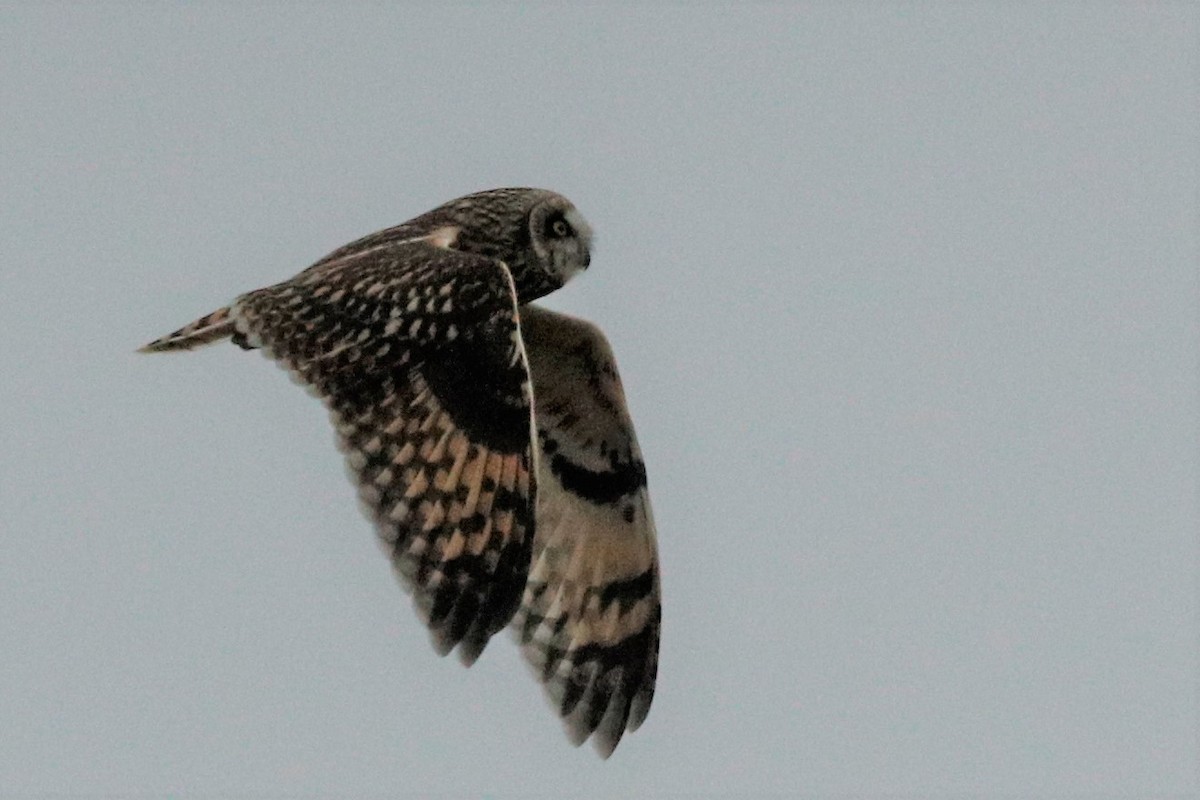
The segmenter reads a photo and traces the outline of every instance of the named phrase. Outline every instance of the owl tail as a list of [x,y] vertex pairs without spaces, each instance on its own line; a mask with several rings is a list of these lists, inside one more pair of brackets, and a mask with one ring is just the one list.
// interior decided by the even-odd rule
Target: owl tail
[[169,334],[159,338],[139,348],[138,352],[149,353],[188,350],[212,343],[231,336],[235,331],[229,307],[224,307],[205,316]]

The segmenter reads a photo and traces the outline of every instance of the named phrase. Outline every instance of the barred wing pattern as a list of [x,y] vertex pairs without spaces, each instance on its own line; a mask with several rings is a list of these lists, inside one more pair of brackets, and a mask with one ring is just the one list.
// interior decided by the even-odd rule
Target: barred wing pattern
[[610,755],[626,729],[635,730],[646,716],[654,693],[661,617],[659,581],[654,526],[647,494],[645,471],[610,348],[599,330],[589,323],[528,304],[521,309],[521,327],[534,384],[535,416],[539,440],[537,516],[532,565],[520,608],[513,622],[523,650],[577,745],[595,733],[594,744],[602,756]]
[[506,625],[517,608],[530,563],[534,501],[531,390],[511,277],[500,261],[447,249],[440,235],[368,249],[324,261],[288,281],[243,295],[230,307],[235,343],[251,348],[260,347],[321,398],[329,408],[363,504],[404,583],[414,593],[414,605],[432,633],[435,646],[443,655],[460,644],[459,654],[467,664],[477,657],[491,636]]

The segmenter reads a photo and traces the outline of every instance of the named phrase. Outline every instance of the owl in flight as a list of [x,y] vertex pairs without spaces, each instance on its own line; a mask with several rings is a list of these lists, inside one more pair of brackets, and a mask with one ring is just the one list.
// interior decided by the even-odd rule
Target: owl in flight
[[590,737],[603,757],[612,753],[624,731],[636,729],[647,715],[655,688],[660,624],[659,573],[645,471],[610,347],[595,325],[531,304],[589,266],[591,230],[573,204],[555,192],[506,187],[472,194],[342,247],[287,281],[241,295],[229,305],[143,347],[144,352],[182,351],[227,338],[244,349],[261,349],[327,404],[360,499],[439,653],[456,650],[469,666],[494,634],[509,624],[576,745]]

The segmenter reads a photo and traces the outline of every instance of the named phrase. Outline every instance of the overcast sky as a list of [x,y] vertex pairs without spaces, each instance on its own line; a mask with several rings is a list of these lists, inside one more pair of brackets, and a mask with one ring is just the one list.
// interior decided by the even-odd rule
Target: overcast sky
[[[900,794],[1194,793],[1198,791],[1198,463],[1199,10],[1190,3],[1007,4],[886,3],[661,7],[149,4],[0,4],[0,726],[0,794],[290,794],[608,797],[737,792]],[[647,723],[606,762],[570,746],[506,635],[470,670],[435,656],[358,507],[322,407],[259,355],[225,346],[173,357],[135,356],[134,348],[252,289],[288,277],[338,245],[473,190],[506,185],[548,186],[570,196],[597,231],[592,269],[547,304],[597,321],[615,348],[647,462],[663,560],[664,636],[657,696]]]

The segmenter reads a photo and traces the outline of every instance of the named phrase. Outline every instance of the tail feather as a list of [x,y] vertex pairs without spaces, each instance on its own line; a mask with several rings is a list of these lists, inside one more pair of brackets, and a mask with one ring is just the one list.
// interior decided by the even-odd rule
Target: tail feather
[[169,334],[159,338],[139,348],[138,352],[149,353],[189,350],[230,337],[235,332],[230,307],[224,307],[205,316]]

